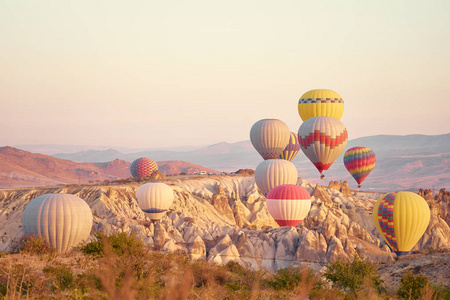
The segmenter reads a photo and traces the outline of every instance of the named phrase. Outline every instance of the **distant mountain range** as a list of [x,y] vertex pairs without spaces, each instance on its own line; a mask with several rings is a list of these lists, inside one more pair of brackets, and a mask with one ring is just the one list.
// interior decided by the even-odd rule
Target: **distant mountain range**
[[[0,188],[25,187],[33,187],[62,184],[80,184],[98,181],[122,179],[131,177],[129,169],[130,163],[126,161],[117,159],[107,162],[87,163],[89,162],[76,162],[37,153],[33,153],[11,147],[0,147]],[[215,170],[187,162],[179,161],[162,161],[158,163],[158,169],[167,175],[179,174],[184,171],[187,174],[193,174],[194,172],[203,171],[215,173],[220,172]]]
[[160,150],[179,151],[192,151],[206,146],[180,146],[164,148],[142,148],[120,147],[103,146],[93,145],[69,145],[47,144],[27,144],[25,145],[13,145],[12,147],[31,152],[35,153],[39,153],[49,155],[53,155],[59,153],[74,153],[92,150],[102,151],[114,148],[114,149],[123,153],[133,153],[145,151],[156,151]]
[[[450,187],[450,134],[432,136],[428,135],[381,135],[358,138],[348,142],[346,149],[356,146],[365,146],[370,148],[377,154],[377,165],[370,175],[363,184],[364,189],[386,190],[405,189],[415,189],[421,187],[433,188]],[[144,151],[126,154],[112,149],[101,151],[97,150],[83,151],[75,153],[60,153],[53,156],[81,162],[99,162],[110,161],[118,158],[130,162],[140,157],[148,157],[157,161],[166,160],[181,160],[228,172],[243,168],[255,169],[262,159],[248,140],[235,143],[229,143],[223,142],[191,151]],[[293,161],[297,168],[300,176],[314,183],[326,183],[319,179],[319,173],[301,151]],[[347,180],[352,187],[356,187],[356,183],[344,167],[342,154],[325,174],[328,177],[324,180]]]
[[[363,184],[363,189],[387,191],[394,190],[415,190],[419,188],[450,188],[450,134],[433,136],[427,135],[407,135],[403,136],[387,135],[372,136],[355,139],[348,142],[346,149],[356,146],[364,146],[369,147],[377,154],[377,163],[373,171]],[[120,159],[129,163],[140,157],[148,157],[158,162],[181,161],[195,164],[206,171],[213,170],[230,172],[243,168],[255,169],[262,159],[248,140],[235,143],[228,143],[224,142],[193,150],[184,151],[162,150],[139,151],[132,153],[125,153],[113,148],[100,150],[96,149],[86,150],[73,153],[59,153],[52,155],[57,158],[86,163],[95,163],[108,162]],[[318,171],[301,151],[293,161],[299,172],[299,176],[304,178],[313,183],[327,184],[329,180],[347,180],[352,188],[356,188],[356,183],[344,167],[343,162],[343,154],[338,158],[328,171],[325,171],[326,179],[320,181]],[[164,173],[175,174],[183,169],[167,169]],[[40,145],[41,149],[46,145]]]

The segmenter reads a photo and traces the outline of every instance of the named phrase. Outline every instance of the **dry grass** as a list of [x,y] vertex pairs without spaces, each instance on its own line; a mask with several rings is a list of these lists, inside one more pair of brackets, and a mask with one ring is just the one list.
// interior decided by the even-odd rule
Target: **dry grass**
[[[319,275],[306,268],[288,268],[274,274],[260,270],[253,270],[234,262],[221,266],[201,260],[192,261],[185,255],[177,253],[165,254],[150,250],[132,238],[116,235],[113,240],[105,237],[101,239],[101,252],[86,255],[80,249],[65,255],[47,254],[33,255],[26,253],[2,254],[0,261],[0,299],[47,298],[62,299],[163,299],[167,300],[182,299],[353,299],[354,296],[339,288],[334,287]],[[356,299],[397,299],[394,292],[382,295],[367,282],[356,294]],[[446,299],[437,297],[434,288],[428,285],[422,292],[422,299]]]

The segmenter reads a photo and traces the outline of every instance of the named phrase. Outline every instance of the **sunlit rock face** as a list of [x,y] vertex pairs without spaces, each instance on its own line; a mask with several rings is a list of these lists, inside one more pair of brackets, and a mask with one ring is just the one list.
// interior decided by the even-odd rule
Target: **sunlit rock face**
[[[136,194],[139,184],[100,186],[39,188],[33,189],[8,189],[0,191],[0,251],[7,251],[12,247],[13,241],[22,235],[22,214],[26,205],[37,196],[48,193],[63,193],[74,194],[86,201],[93,213],[93,232],[102,231],[108,234],[120,231],[133,232],[151,248],[167,252],[176,251],[184,253],[194,259],[203,259],[223,264],[233,260],[253,268],[264,268],[271,271],[290,266],[306,265],[319,270],[325,263],[338,259],[351,257],[357,253],[374,261],[391,260],[394,256],[376,230],[371,216],[373,204],[380,195],[376,193],[360,192],[345,195],[339,190],[346,185],[339,184],[339,189],[333,184],[328,187],[310,184],[300,178],[298,184],[306,188],[312,197],[311,209],[308,215],[298,227],[279,227],[269,214],[264,197],[259,193],[252,176],[211,176],[201,178],[163,180],[174,190],[175,200],[168,212],[154,225],[139,207],[136,200]],[[450,248],[450,229],[445,219],[448,215],[448,194],[443,190],[436,199],[427,196],[428,204],[433,207],[430,224],[426,232],[413,250],[429,248]]]

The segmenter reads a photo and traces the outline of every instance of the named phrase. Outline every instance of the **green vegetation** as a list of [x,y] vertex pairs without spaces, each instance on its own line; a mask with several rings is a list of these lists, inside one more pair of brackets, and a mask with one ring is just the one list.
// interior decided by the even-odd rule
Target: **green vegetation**
[[74,279],[73,274],[71,270],[68,266],[48,266],[43,268],[43,272],[51,275],[52,279],[50,282],[52,291],[59,289],[62,291],[66,290],[72,287]]
[[384,282],[380,278],[377,266],[373,264],[369,261],[360,259],[356,254],[351,261],[345,261],[339,260],[329,265],[323,275],[327,279],[332,282],[334,286],[341,289],[346,292],[351,296],[356,297],[361,290],[367,287],[372,288],[379,292],[380,292],[381,283]]
[[55,299],[401,299],[449,299],[450,291],[449,287],[429,285],[427,278],[421,275],[415,276],[410,272],[405,275],[398,293],[394,291],[389,295],[381,292],[382,282],[375,265],[356,256],[350,261],[338,261],[328,264],[322,275],[305,267],[280,269],[275,274],[262,270],[254,270],[231,260],[225,267],[209,263],[203,260],[192,260],[182,253],[163,254],[157,251],[150,250],[133,234],[129,235],[123,232],[107,235],[95,233],[95,239],[67,254],[57,255],[53,252],[47,252],[47,245],[38,238],[27,237],[23,242],[18,253],[3,253],[0,262],[0,299],[18,299],[22,298]]
[[33,255],[44,255],[46,254],[51,255],[55,254],[55,250],[50,246],[44,237],[37,235],[27,235],[21,237],[18,241],[15,247],[14,252],[18,252],[25,253]]
[[125,255],[128,256],[139,256],[146,252],[147,249],[142,241],[137,238],[134,233],[128,234],[125,232],[120,232],[107,236],[100,232],[96,232],[94,235],[95,240],[86,244],[79,249],[86,254],[103,256],[108,249],[110,248],[116,255],[121,256]]
[[441,285],[433,287],[429,282],[427,276],[420,274],[414,275],[412,270],[408,270],[404,276],[402,277],[400,286],[396,294],[402,299],[450,299],[450,289]]

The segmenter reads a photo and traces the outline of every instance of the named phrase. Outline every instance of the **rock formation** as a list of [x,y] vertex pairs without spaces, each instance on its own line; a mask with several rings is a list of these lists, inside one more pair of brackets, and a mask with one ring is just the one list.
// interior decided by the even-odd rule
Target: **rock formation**
[[255,172],[255,170],[249,169],[240,169],[234,173],[237,175],[241,175],[246,176],[244,175],[250,176],[254,176]]
[[[256,268],[262,267],[271,271],[290,266],[306,265],[319,270],[326,262],[351,257],[356,253],[376,261],[392,260],[394,256],[376,230],[372,220],[372,206],[380,194],[359,192],[357,196],[346,196],[340,191],[345,183],[339,185],[339,190],[333,185],[326,187],[311,184],[300,178],[298,183],[307,189],[312,196],[312,204],[310,213],[298,227],[279,227],[267,211],[264,197],[258,193],[253,177],[249,176],[210,176],[208,177],[180,179],[175,178],[163,180],[174,189],[175,201],[167,214],[157,224],[152,224],[139,207],[136,201],[136,190],[140,185],[136,183],[110,186],[87,186],[0,190],[0,251],[7,251],[11,248],[13,241],[22,235],[21,220],[24,208],[33,198],[46,193],[67,193],[77,195],[88,203],[94,215],[93,232],[98,230],[108,233],[120,231],[133,232],[150,247],[164,251],[182,251],[194,259],[204,259],[222,264],[232,260]],[[438,209],[432,210],[432,217],[427,231],[414,249],[439,249],[450,248],[450,229],[443,216],[448,217],[448,194],[443,190],[437,200],[431,199]]]
[[330,181],[329,184],[328,188],[337,190],[343,194],[341,195],[348,197],[352,196],[352,192],[349,186],[347,181],[341,182],[343,181]]

